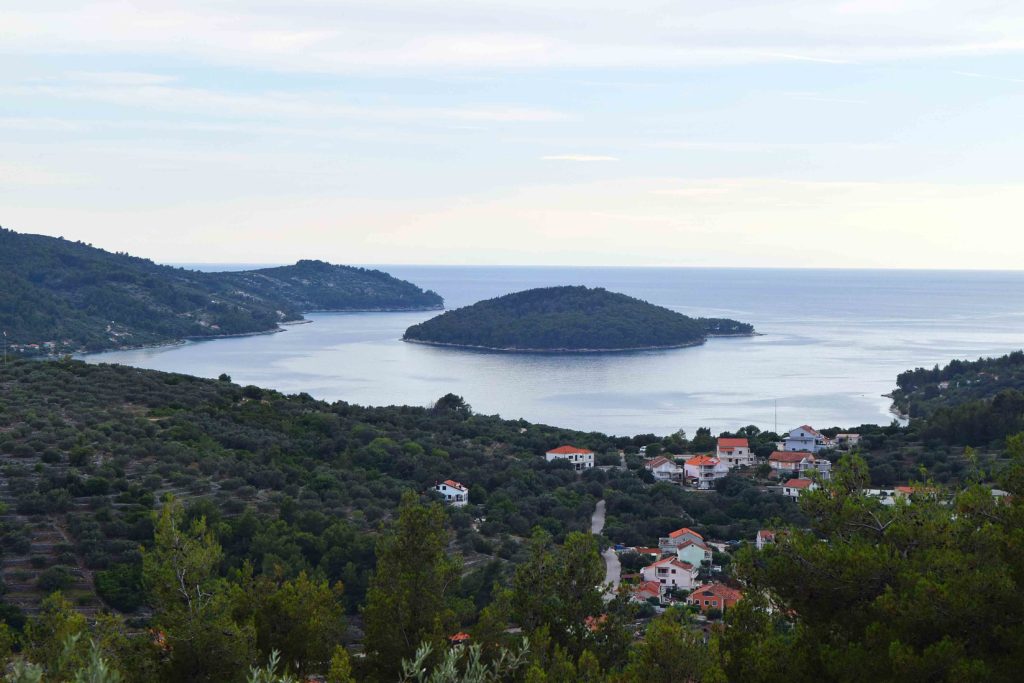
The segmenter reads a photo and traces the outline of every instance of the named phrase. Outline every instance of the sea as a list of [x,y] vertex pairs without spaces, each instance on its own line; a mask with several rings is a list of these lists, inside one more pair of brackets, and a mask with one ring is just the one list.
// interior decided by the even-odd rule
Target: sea
[[[236,382],[364,405],[430,405],[443,394],[458,393],[479,413],[617,435],[692,433],[700,426],[717,433],[753,424],[762,429],[785,430],[801,425],[853,428],[863,424],[888,424],[896,418],[886,395],[894,389],[897,374],[907,369],[1006,353],[1024,346],[1024,272],[590,267],[509,267],[381,265],[376,267],[442,295],[449,309],[523,289],[559,285],[588,285],[624,293],[689,315],[733,318],[754,324],[759,336],[711,339],[702,346],[669,350],[598,354],[510,354],[442,348],[401,342],[402,331],[438,312],[354,313],[311,313],[307,324],[287,325],[281,333],[190,342],[171,346],[90,354],[84,359],[210,377],[226,373]],[[192,265],[202,270],[241,269],[243,264]]]

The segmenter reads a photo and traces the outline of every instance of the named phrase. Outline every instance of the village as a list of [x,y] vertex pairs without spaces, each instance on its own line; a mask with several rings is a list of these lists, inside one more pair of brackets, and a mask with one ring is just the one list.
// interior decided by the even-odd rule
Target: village
[[[668,531],[648,546],[613,545],[602,552],[606,568],[606,600],[611,600],[620,589],[628,592],[630,600],[640,606],[639,615],[649,617],[673,607],[682,607],[691,611],[697,624],[718,620],[743,597],[742,586],[731,577],[727,567],[732,553],[743,545],[744,541],[709,539],[689,526]],[[764,479],[774,482],[764,488],[794,501],[831,478],[832,462],[827,455],[856,448],[861,437],[854,433],[840,433],[831,439],[806,424],[787,432],[768,457],[757,457],[747,438],[719,437],[713,452],[682,455],[647,455],[647,446],[639,448],[643,473],[652,484],[667,483],[698,492],[711,492],[718,481],[730,475]],[[545,452],[546,462],[564,461],[578,474],[597,467],[594,451],[570,445],[563,445]],[[450,478],[434,484],[431,492],[452,507],[463,507],[470,504],[470,487]],[[775,541],[775,531],[762,528],[749,542],[759,551]],[[870,491],[886,502],[911,493],[911,487],[897,487],[893,490]],[[604,525],[604,501],[599,501],[592,520],[592,533],[600,534]],[[464,644],[470,637],[464,633],[453,635],[453,644]]]

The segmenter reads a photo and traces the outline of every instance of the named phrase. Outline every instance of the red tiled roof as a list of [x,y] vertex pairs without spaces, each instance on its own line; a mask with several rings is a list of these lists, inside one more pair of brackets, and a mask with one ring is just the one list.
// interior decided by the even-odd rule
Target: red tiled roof
[[690,563],[680,560],[676,557],[668,557],[652,563],[649,567],[654,567],[669,564],[678,567],[687,571],[692,571],[694,567]]
[[671,532],[668,535],[669,538],[676,538],[680,536],[688,533],[693,535],[702,540],[703,540],[703,536],[689,528],[681,528]]
[[659,456],[650,461],[646,462],[644,466],[648,469],[653,469],[665,464],[672,464],[670,460],[662,456]]
[[804,489],[810,486],[812,482],[810,479],[799,478],[795,478],[787,481],[783,486],[790,488]]
[[687,540],[678,546],[678,550],[686,547],[692,545],[706,551],[710,550],[707,545],[700,541]]
[[729,450],[737,448],[749,448],[749,440],[745,438],[718,438],[718,450]]
[[738,590],[719,583],[713,583],[698,588],[693,591],[687,600],[701,600],[705,598],[717,597],[723,600],[736,601],[742,598],[742,592]]
[[635,547],[634,551],[639,554],[643,554],[660,555],[661,553],[660,548]]
[[706,455],[698,455],[686,461],[687,465],[695,466],[716,465],[719,463],[719,459]]
[[914,487],[910,486],[896,486],[895,491],[906,494],[913,494],[915,491]]
[[462,491],[466,491],[468,489],[463,485],[456,481],[450,479],[443,482],[443,483],[451,488],[457,489]]
[[455,643],[459,643],[467,641],[471,639],[470,634],[463,632],[459,632],[449,637],[449,641]]
[[808,457],[812,461],[815,459],[807,451],[795,451],[791,452],[775,451],[769,457],[769,461],[788,463],[797,463]]
[[766,540],[774,540],[775,536],[775,532],[772,530],[760,530],[756,533],[758,537]]
[[547,454],[592,454],[592,451],[586,449],[582,449],[569,445],[565,445],[548,451]]
[[656,581],[646,581],[639,584],[633,592],[634,596],[639,597],[646,595],[652,597],[656,597],[660,596],[660,584]]

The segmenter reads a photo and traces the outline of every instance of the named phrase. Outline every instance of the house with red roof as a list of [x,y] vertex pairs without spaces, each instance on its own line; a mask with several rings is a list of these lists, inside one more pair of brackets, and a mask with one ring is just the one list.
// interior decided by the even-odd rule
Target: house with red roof
[[702,541],[698,540],[687,539],[677,547],[676,554],[677,558],[683,561],[698,567],[703,563],[711,563],[713,555],[710,547]]
[[678,551],[679,547],[688,541],[705,543],[704,537],[700,534],[690,528],[684,527],[671,532],[665,537],[659,538],[659,548],[662,554],[674,554]]
[[775,533],[773,530],[763,529],[757,532],[755,539],[755,546],[757,550],[763,550],[767,545],[774,544],[775,540]]
[[812,453],[817,453],[822,450],[834,447],[834,445],[830,439],[808,425],[804,425],[790,431],[785,439],[783,451],[806,451]]
[[637,602],[647,602],[650,598],[661,599],[661,586],[659,582],[653,581],[644,581],[637,585],[631,593],[631,598]]
[[713,487],[715,481],[725,477],[728,473],[730,468],[715,457],[707,455],[699,455],[687,460],[684,466],[686,482],[698,489],[709,489]]
[[812,491],[818,488],[817,484],[813,480],[802,478],[795,478],[787,481],[783,484],[783,495],[791,498],[795,500],[806,491]]
[[578,448],[570,445],[564,445],[557,448],[547,451],[545,455],[547,462],[552,462],[556,460],[565,460],[571,463],[576,471],[582,471],[594,467],[594,454],[592,450]]
[[717,442],[716,453],[716,457],[730,468],[739,467],[744,467],[752,465],[754,461],[753,455],[750,450],[749,440],[745,438],[719,438]]
[[829,480],[831,473],[831,462],[825,457],[815,457],[812,453],[801,451],[794,452],[784,451],[775,451],[768,457],[768,464],[774,474],[779,477],[786,476],[804,476],[814,471],[824,480]]
[[684,474],[684,469],[678,465],[675,461],[663,456],[658,456],[644,463],[644,468],[651,472],[655,480],[660,481],[678,481],[682,479]]
[[687,598],[687,603],[696,606],[703,612],[713,609],[717,609],[723,612],[727,609],[733,607],[742,597],[742,592],[720,583],[713,583],[696,588]]
[[642,569],[641,573],[645,582],[657,582],[661,588],[662,594],[672,589],[691,590],[698,584],[698,568],[691,564],[680,560],[675,557],[669,557],[660,560]]
[[444,501],[448,504],[458,507],[467,505],[469,501],[469,491],[468,487],[456,481],[450,479],[435,484],[433,490],[443,497]]

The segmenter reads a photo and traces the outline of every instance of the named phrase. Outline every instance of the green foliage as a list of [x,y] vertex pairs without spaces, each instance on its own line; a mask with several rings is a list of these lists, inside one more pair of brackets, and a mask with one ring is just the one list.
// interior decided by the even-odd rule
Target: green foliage
[[319,261],[300,261],[292,266],[237,272],[207,273],[160,265],[119,253],[110,253],[79,242],[36,235],[21,234],[0,228],[0,328],[7,330],[11,344],[22,345],[56,342],[49,352],[105,348],[170,341],[176,339],[269,331],[280,321],[300,319],[302,310],[393,310],[441,308],[442,298],[377,270],[332,265]]
[[608,350],[679,346],[702,342],[710,335],[753,334],[753,326],[725,319],[693,319],[673,311],[624,295],[596,288],[566,286],[533,289],[479,302],[467,307],[447,312],[407,329],[403,338],[409,340],[463,346],[508,350]]
[[251,624],[237,621],[236,614],[240,600],[239,590],[218,576],[217,569],[222,557],[221,548],[207,528],[204,518],[194,520],[189,528],[183,528],[184,509],[171,497],[156,516],[153,546],[143,551],[143,577],[156,613],[155,625],[165,636],[169,652],[164,674],[168,681],[194,681],[225,682],[237,679],[238,674],[252,658],[254,635]]
[[[1008,503],[992,496],[989,490],[977,484],[959,492],[944,491],[932,483],[919,486],[911,501],[886,506],[862,492],[867,480],[865,463],[854,455],[841,461],[833,483],[800,499],[811,522],[810,531],[794,530],[780,538],[774,546],[741,560],[742,575],[751,586],[787,607],[797,626],[790,637],[790,651],[800,654],[787,662],[789,674],[797,679],[813,672],[832,681],[899,680],[917,681],[1016,680],[1024,652],[1024,585],[1024,510],[1017,472],[1024,471],[1024,452],[1013,451],[1014,463],[1004,477],[1013,497]],[[757,647],[748,640],[747,650]]]
[[416,651],[413,657],[402,661],[400,682],[405,683],[496,683],[504,681],[514,681],[516,675],[528,662],[529,642],[524,638],[518,648],[502,649],[499,655],[490,661],[484,659],[482,648],[476,644],[465,647],[454,647],[447,650],[442,658],[432,668],[429,663],[435,659],[432,646],[428,643],[423,643]]
[[398,517],[393,526],[383,533],[377,543],[377,568],[371,581],[363,614],[366,650],[370,666],[377,680],[393,680],[399,675],[402,660],[413,656],[419,646],[425,644],[439,650],[456,624],[450,601],[460,570],[460,562],[447,553],[448,533],[445,527],[445,513],[439,504],[422,505],[411,492],[404,496]]

